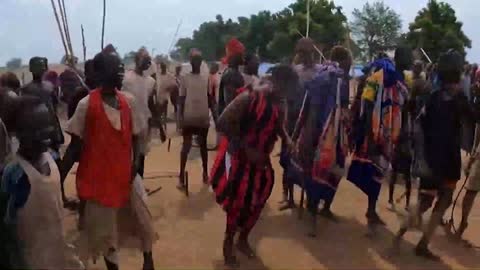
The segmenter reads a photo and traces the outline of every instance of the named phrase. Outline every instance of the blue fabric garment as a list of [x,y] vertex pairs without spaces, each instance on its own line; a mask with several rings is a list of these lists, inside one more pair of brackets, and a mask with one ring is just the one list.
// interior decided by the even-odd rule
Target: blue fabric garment
[[5,193],[8,197],[8,202],[5,217],[2,217],[7,224],[15,223],[17,214],[17,210],[23,207],[27,201],[29,196],[31,187],[29,181],[28,177],[21,166],[17,163],[12,163],[7,165],[4,170],[0,187],[1,192]]
[[336,102],[337,80],[339,78],[343,79],[340,91],[340,97],[342,106],[347,108],[349,101],[349,81],[344,72],[338,65],[337,63],[331,62],[318,67],[318,71],[313,80],[305,83],[305,87],[308,93],[310,112],[315,114],[317,118],[316,127],[321,130],[323,130],[324,125],[331,111],[335,108]]
[[287,169],[287,176],[289,181],[294,184],[305,189],[307,196],[310,205],[314,205],[318,206],[321,200],[330,203],[332,202],[336,193],[336,190],[327,185],[318,182],[313,180],[311,176],[305,176],[297,167],[290,163]]
[[384,59],[379,59],[373,62],[368,66],[368,70],[373,70],[377,71],[381,69],[383,69],[384,73],[384,88],[388,88],[396,84],[397,81],[402,81],[404,80],[403,75],[404,77],[403,73],[397,72],[395,68],[395,64],[388,58],[382,58]]
[[383,176],[382,172],[373,164],[368,162],[364,162],[359,160],[352,160],[349,171],[348,172],[347,179],[354,184],[361,190],[369,197],[377,200],[380,192],[381,187],[381,183],[375,180],[375,178],[382,178]]

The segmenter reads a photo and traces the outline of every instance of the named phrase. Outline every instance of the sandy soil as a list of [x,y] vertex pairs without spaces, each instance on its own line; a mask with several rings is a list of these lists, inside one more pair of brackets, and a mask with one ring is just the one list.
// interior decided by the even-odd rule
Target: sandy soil
[[[332,209],[340,218],[340,222],[336,224],[319,218],[317,238],[308,238],[306,219],[298,220],[298,211],[278,212],[281,195],[281,177],[282,171],[275,156],[273,160],[275,165],[276,183],[273,193],[259,222],[252,233],[251,242],[258,254],[258,259],[250,260],[240,255],[241,269],[469,269],[480,268],[480,257],[476,250],[466,248],[459,244],[449,242],[442,230],[438,230],[432,245],[433,250],[443,257],[443,263],[432,263],[414,256],[413,249],[420,236],[420,232],[410,232],[402,244],[400,254],[392,257],[389,251],[394,233],[398,229],[399,221],[397,214],[387,210],[387,186],[384,185],[378,207],[378,211],[387,224],[374,239],[366,237],[365,213],[367,202],[365,195],[347,181],[342,180]],[[166,144],[161,145],[157,142],[146,159],[146,188],[153,189],[161,186],[162,190],[148,198],[148,202],[160,239],[154,246],[153,253],[157,269],[225,269],[222,258],[222,244],[225,220],[225,215],[215,202],[213,195],[201,182],[201,165],[199,151],[195,147],[191,152],[188,167],[191,195],[187,198],[175,188],[177,178],[158,178],[158,176],[177,173],[181,138],[173,134],[174,126],[169,126],[172,138],[171,148],[169,153]],[[120,269],[141,269],[142,257],[140,251],[129,248],[121,249]],[[480,206],[478,202],[473,211],[469,228],[464,237],[480,246],[480,234],[477,228],[480,226]],[[76,236],[76,216],[70,212],[66,217],[68,239],[73,240]],[[67,181],[69,195],[74,196],[74,177],[72,173]],[[90,269],[104,269],[103,261],[99,261]],[[213,144],[215,135],[211,131],[209,142]],[[398,185],[396,197],[405,189]],[[210,166],[215,156],[215,152],[210,152]],[[457,205],[456,222],[460,209]]]

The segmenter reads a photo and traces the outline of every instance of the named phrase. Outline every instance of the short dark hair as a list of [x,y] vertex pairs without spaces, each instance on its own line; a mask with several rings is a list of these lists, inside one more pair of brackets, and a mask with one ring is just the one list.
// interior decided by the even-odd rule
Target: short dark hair
[[455,50],[450,50],[440,55],[438,62],[438,77],[441,82],[447,84],[452,84],[460,82],[464,66],[464,58],[462,54]]
[[146,48],[145,47],[141,47],[135,54],[135,63],[138,63],[140,60],[144,55],[148,55],[148,52]]
[[30,67],[35,64],[39,62],[41,62],[45,64],[47,67],[48,65],[48,59],[44,57],[40,57],[36,56],[30,59],[29,64]]
[[351,56],[350,51],[346,48],[342,46],[334,46],[331,51],[330,54],[330,59],[333,61],[339,62],[343,61],[350,60]]
[[15,91],[15,90],[19,89],[21,85],[19,80],[17,76],[12,72],[6,72],[0,76],[0,85],[1,87],[5,87]]
[[396,67],[400,70],[405,70],[410,69],[413,63],[413,53],[411,48],[405,46],[401,46],[396,49],[394,59]]
[[274,82],[287,82],[293,80],[294,80],[298,77],[296,73],[290,65],[282,64],[283,65],[278,65],[272,68],[271,80]]

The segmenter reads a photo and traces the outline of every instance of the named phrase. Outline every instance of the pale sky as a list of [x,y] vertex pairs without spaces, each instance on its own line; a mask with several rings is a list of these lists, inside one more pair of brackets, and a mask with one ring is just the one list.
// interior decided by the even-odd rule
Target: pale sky
[[[203,22],[215,19],[216,14],[221,14],[225,18],[236,18],[240,16],[248,16],[261,10],[279,11],[295,0],[133,0],[107,0],[107,7],[106,43],[113,43],[118,49],[122,55],[128,51],[135,50],[144,45],[150,50],[156,47],[156,53],[166,53],[171,43],[177,25],[183,18],[183,22],[178,37],[188,37]],[[50,0],[0,0],[0,66],[13,57],[21,57],[25,62],[32,56],[46,56],[51,63],[59,62],[64,52],[52,10]],[[86,38],[87,52],[87,58],[91,57],[100,50],[101,23],[102,17],[102,0],[65,0],[69,19],[72,41],[76,56],[82,56],[82,50],[80,24],[84,25]],[[473,42],[472,47],[467,56],[469,61],[480,62],[480,31],[474,29],[479,26],[475,19],[480,9],[480,0],[447,0],[454,8],[460,21],[464,23],[464,31]],[[384,2],[401,15],[405,32],[420,9],[425,6],[428,0],[385,0]],[[360,8],[368,0],[334,0],[336,4],[342,6],[346,15],[350,18],[354,8]]]

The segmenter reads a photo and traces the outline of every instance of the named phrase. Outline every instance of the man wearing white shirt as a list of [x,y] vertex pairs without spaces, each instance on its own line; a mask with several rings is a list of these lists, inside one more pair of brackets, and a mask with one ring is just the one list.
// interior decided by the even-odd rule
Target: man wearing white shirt
[[139,137],[139,147],[140,157],[138,170],[138,174],[143,177],[144,171],[144,165],[145,157],[148,151],[149,135],[148,122],[152,115],[148,105],[149,99],[153,98],[155,89],[155,80],[151,77],[144,73],[151,67],[151,57],[146,49],[142,48],[137,53],[135,57],[135,69],[126,72],[123,83],[122,91],[132,94],[135,98],[136,102],[136,106],[138,106],[138,120],[142,127],[142,130]]
[[156,91],[157,99],[157,103],[159,110],[159,112],[162,117],[166,117],[167,113],[168,103],[170,92],[174,90],[177,86],[176,82],[176,78],[172,75],[167,73],[167,66],[164,62],[160,62],[160,72],[157,76],[157,86]]

